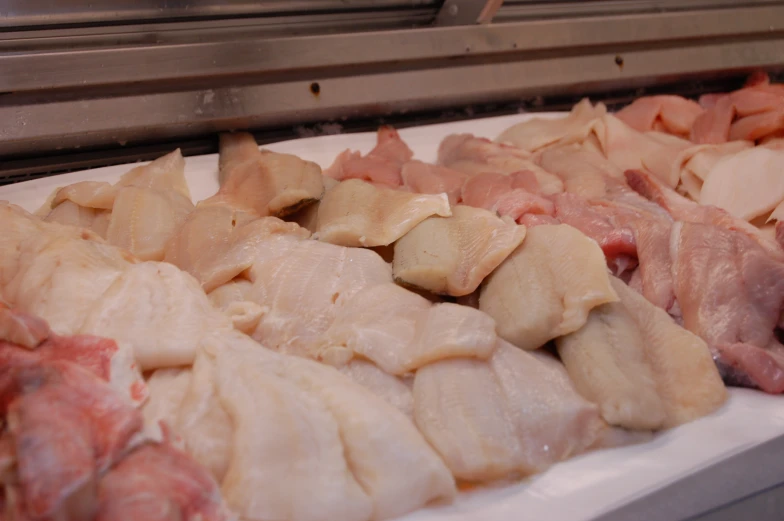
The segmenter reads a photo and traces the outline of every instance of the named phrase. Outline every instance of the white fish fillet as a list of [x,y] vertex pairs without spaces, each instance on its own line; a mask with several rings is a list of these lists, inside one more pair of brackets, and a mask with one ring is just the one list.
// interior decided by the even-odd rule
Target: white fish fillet
[[318,353],[313,351],[317,342],[334,321],[338,305],[365,288],[392,281],[391,268],[378,254],[368,250],[342,247],[317,241],[303,239],[286,235],[277,235],[266,239],[257,250],[247,276],[253,284],[247,295],[247,299],[269,309],[261,318],[253,336],[270,348],[317,359]]
[[252,284],[248,279],[235,279],[218,287],[208,294],[212,304],[230,316],[236,329],[250,335],[257,328],[263,314],[269,309],[247,299]]
[[[35,233],[26,241],[21,242],[17,253],[19,269],[3,290],[5,298],[21,310],[39,316],[47,321],[54,332],[63,335],[72,335],[80,332],[89,311],[121,274],[132,266],[132,258],[115,247],[95,241],[78,239],[65,236]],[[94,332],[100,336],[122,340],[111,335]]]
[[356,179],[350,179],[329,190],[319,204],[316,238],[322,241],[344,246],[360,246],[369,247],[390,245],[428,217],[433,215],[450,216],[451,212],[447,194],[414,194],[397,190],[377,187],[369,183]]
[[106,240],[112,244],[126,249],[142,260],[163,260],[165,244],[194,208],[191,200],[175,190],[160,190],[128,186],[120,189],[114,201],[106,234]]
[[763,147],[755,147],[723,158],[713,166],[703,184],[699,199],[700,204],[723,208],[735,217],[749,221],[773,211],[784,199],[784,175],[782,175],[782,164],[784,164],[784,150],[774,150]]
[[155,370],[146,382],[150,396],[141,409],[145,424],[145,432],[151,439],[162,441],[169,435],[173,437],[171,441],[178,445],[182,445],[182,440],[173,430],[177,425],[177,417],[185,395],[190,385],[191,377],[191,368],[166,368]]
[[320,199],[325,191],[320,168],[316,163],[303,160],[293,155],[276,153],[266,150],[260,150],[253,137],[246,133],[221,134],[219,163],[220,189],[216,195],[204,201],[205,205],[222,204],[253,213],[257,216],[281,216],[289,214]]
[[211,331],[232,328],[232,321],[228,316],[213,307],[195,279],[186,273],[167,263],[145,262],[128,268],[116,278],[100,297],[92,300],[89,313],[83,313],[83,325],[80,332],[113,338],[132,345],[138,363],[143,370],[192,364],[194,360],[201,337]]
[[525,352],[500,340],[497,350],[489,361],[462,359],[443,360],[429,365],[417,371],[414,382],[415,417],[419,429],[442,456],[455,476],[462,480],[481,481],[526,475],[544,470],[550,465],[581,452],[594,444],[603,426],[596,407],[581,397],[573,388],[562,366],[549,355]]
[[404,514],[433,500],[454,497],[455,491],[453,479],[446,467],[409,420],[395,408],[332,368],[303,359],[274,353],[236,334],[208,338],[208,350],[215,355],[220,397],[235,424],[235,447],[223,488],[229,503],[240,515],[249,519],[386,519]]
[[491,272],[515,249],[522,243],[526,232],[525,227],[504,221],[487,210],[459,205],[452,207],[452,217],[431,217],[419,224],[396,242],[393,266],[393,274],[396,280],[439,294],[462,296],[472,293]]
[[515,125],[507,129],[496,138],[495,142],[511,144],[532,152],[557,142],[568,142],[581,141],[587,137],[591,130],[591,126],[595,121],[606,113],[606,107],[601,103],[593,106],[587,98],[575,105],[569,115],[564,117],[551,119],[535,118]]
[[[495,324],[489,316],[473,308],[449,303],[433,304],[425,298],[391,283],[366,288],[339,305],[333,325],[321,337],[319,350],[325,354],[333,350],[349,352],[345,358],[358,355],[372,361],[389,374],[402,375],[435,361],[446,358],[465,357],[487,358],[494,352],[496,341]],[[322,355],[326,360],[334,357],[327,355]]]
[[680,178],[682,190],[694,200],[698,202],[703,183],[716,163],[724,157],[733,155],[743,150],[753,147],[753,143],[746,141],[732,141],[725,143],[696,145],[685,150],[680,154],[673,167],[678,171],[674,174]]
[[397,377],[386,373],[373,363],[366,360],[354,359],[338,369],[345,375],[383,399],[408,417],[413,419],[413,396],[411,388],[412,380],[408,378]]
[[586,323],[590,310],[602,304],[619,301],[611,285],[604,255],[597,244],[577,230],[567,225],[542,225],[529,229],[524,243],[495,270],[481,290],[479,308],[495,320],[499,336],[519,347],[526,349],[536,349],[552,339],[578,330]]

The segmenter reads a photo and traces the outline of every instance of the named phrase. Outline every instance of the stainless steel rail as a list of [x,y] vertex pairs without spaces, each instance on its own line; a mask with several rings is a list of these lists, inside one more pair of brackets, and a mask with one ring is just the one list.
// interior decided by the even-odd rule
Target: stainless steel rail
[[[0,158],[57,153],[71,150],[193,138],[235,128],[261,130],[314,122],[401,114],[477,103],[508,102],[538,95],[595,93],[735,74],[759,68],[774,70],[784,67],[784,2],[760,2],[752,7],[720,7],[703,0],[682,1],[676,13],[672,2],[591,0],[581,4],[617,9],[621,4],[649,11],[654,3],[666,11],[511,21],[483,25],[413,27],[370,31],[358,22],[351,33],[294,35],[266,32],[277,18],[160,23],[146,33],[150,25],[0,32]],[[511,20],[524,3],[507,0],[495,16]],[[575,2],[527,2],[562,10]],[[315,24],[318,15],[289,16],[283,19]],[[332,14],[345,22],[360,15],[354,12]],[[429,2],[413,2],[409,14]],[[492,4],[481,0],[475,7]]]

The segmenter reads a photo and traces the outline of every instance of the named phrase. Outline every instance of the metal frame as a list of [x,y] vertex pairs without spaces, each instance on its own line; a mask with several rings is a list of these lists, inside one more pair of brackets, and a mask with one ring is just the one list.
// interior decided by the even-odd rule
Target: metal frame
[[[113,45],[114,32],[107,42],[56,50],[39,50],[36,42],[54,37],[65,40],[72,38],[67,31],[50,30],[46,39],[17,33],[0,36],[0,47],[24,44],[27,50],[0,53],[0,94],[0,157],[21,157],[94,147],[110,147],[203,136],[230,129],[265,129],[320,121],[379,116],[489,102],[503,102],[545,94],[582,94],[739,73],[757,68],[776,69],[784,67],[784,2],[754,7],[700,9],[675,12],[560,18],[450,27],[436,27],[300,36],[253,36],[252,31],[234,39],[213,38],[203,31],[201,41],[142,45]],[[166,42],[166,29],[161,25],[149,38]],[[513,2],[497,11],[501,20],[505,9],[520,7]],[[494,2],[475,2],[475,11]]]

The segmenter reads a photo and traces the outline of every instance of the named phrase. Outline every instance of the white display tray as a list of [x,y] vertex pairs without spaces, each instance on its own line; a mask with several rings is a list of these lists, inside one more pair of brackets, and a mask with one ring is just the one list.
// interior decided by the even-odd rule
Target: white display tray
[[[556,465],[546,472],[521,482],[463,492],[453,505],[420,510],[404,517],[399,521],[506,521],[516,519],[556,521],[587,521],[727,458],[784,435],[784,398],[748,390],[732,389],[727,403],[715,414],[658,435],[648,443],[587,454]],[[530,115],[519,114],[508,116],[426,126],[400,130],[402,137],[420,160],[431,162],[435,160],[438,145],[445,136],[454,133],[467,133],[492,138],[511,125],[529,119]],[[83,180],[115,181],[133,165],[121,165],[61,175],[0,187],[0,197],[34,212],[55,188]],[[375,132],[314,137],[264,145],[270,150],[294,154],[327,167],[340,151],[349,148],[366,153],[375,145]],[[194,202],[211,195],[217,190],[217,154],[186,158],[186,175]]]

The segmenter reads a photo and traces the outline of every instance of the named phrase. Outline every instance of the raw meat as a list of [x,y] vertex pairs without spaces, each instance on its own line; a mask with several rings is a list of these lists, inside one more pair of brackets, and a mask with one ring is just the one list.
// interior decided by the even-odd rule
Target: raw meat
[[481,291],[479,309],[487,313],[495,320],[499,336],[522,349],[536,349],[555,338],[578,330],[585,324],[591,309],[602,304],[618,301],[618,296],[611,286],[604,256],[596,243],[571,226],[565,225],[542,225],[530,229],[522,246],[506,259],[488,279]]
[[732,156],[742,151],[753,147],[753,143],[746,141],[734,141],[715,145],[696,145],[683,151],[676,162],[676,167],[679,171],[678,175],[681,181],[681,191],[686,194],[692,199],[698,202],[703,184],[710,174],[713,167],[723,158]]
[[442,360],[419,369],[415,375],[414,386],[415,416],[417,425],[434,448],[440,453],[455,476],[461,480],[477,481],[522,476],[541,471],[556,462],[579,453],[594,443],[603,424],[594,405],[579,396],[572,386],[562,366],[549,355],[522,351],[500,340],[495,353],[489,361],[462,359]]
[[407,187],[414,193],[427,194],[433,194],[446,193],[450,204],[455,206],[459,201],[463,185],[468,178],[468,174],[439,165],[432,165],[418,161],[409,161],[403,165],[401,173],[403,185]]
[[412,159],[413,154],[399,136],[396,130],[390,127],[382,127],[378,129],[377,140],[377,146],[364,157],[360,153],[347,150],[338,155],[334,163],[324,171],[324,175],[338,180],[359,179],[394,188],[402,185],[401,172],[402,165]]
[[703,185],[699,198],[699,204],[707,206],[715,206],[725,210],[735,217],[749,221],[769,213],[784,200],[784,175],[782,175],[782,164],[784,164],[784,150],[773,150],[760,147],[755,147],[724,158],[714,165]]
[[395,243],[393,274],[397,281],[439,294],[462,296],[472,293],[491,272],[522,243],[525,236],[525,228],[502,220],[485,210],[460,205],[452,207],[452,217],[431,217],[419,224]]
[[253,137],[246,133],[221,134],[219,162],[220,188],[217,194],[202,202],[201,206],[224,205],[259,216],[282,216],[290,214],[318,200],[323,196],[324,190],[320,167],[316,164],[289,154],[281,154],[259,149]]
[[687,138],[696,119],[703,113],[704,109],[697,103],[679,96],[665,95],[658,95],[639,98],[618,112],[616,116],[637,131],[643,132],[653,130],[662,131]]
[[446,194],[420,195],[384,188],[380,188],[360,180],[352,179],[343,182],[327,192],[319,206],[317,221],[317,231],[313,236],[322,241],[343,246],[362,246],[369,247],[389,245],[404,235],[423,220],[432,215],[447,216],[452,214]]
[[465,205],[481,208],[492,211],[503,217],[508,216],[518,222],[526,214],[553,215],[554,207],[550,200],[537,194],[539,190],[539,183],[532,171],[520,171],[508,175],[496,173],[483,173],[475,175],[466,181],[462,188],[461,199]]
[[373,363],[359,359],[354,359],[338,369],[355,382],[363,386],[413,420],[413,397],[410,378],[396,377],[385,372]]
[[593,124],[600,118],[606,114],[606,107],[602,104],[592,105],[588,99],[584,99],[575,105],[570,113],[566,117],[547,119],[537,118],[512,126],[496,138],[496,142],[512,144],[526,151],[532,152],[553,144],[557,142],[578,142],[584,140],[590,132]]
[[234,450],[222,487],[229,503],[245,519],[287,518],[294,521],[313,519],[384,519],[404,514],[435,499],[452,497],[455,492],[453,479],[444,465],[407,418],[396,409],[332,368],[306,360],[274,353],[236,334],[212,338],[208,350],[214,355],[219,396],[234,424]]
[[372,361],[388,374],[403,375],[436,360],[455,357],[475,357],[485,359],[491,355],[496,342],[495,325],[490,317],[475,309],[450,303],[434,304],[423,297],[390,283],[365,288],[338,304],[333,324],[321,336],[317,343],[321,358],[339,365],[356,355]]
[[656,307],[617,278],[610,280],[621,301],[614,303],[608,303],[593,309],[585,326],[579,330],[556,340],[559,354],[577,388],[586,398],[599,405],[604,419],[610,424],[632,429],[648,430],[673,427],[712,412],[726,400],[726,392],[707,345],[702,339],[678,326],[663,310]]
[[228,521],[233,518],[221,499],[219,488],[209,474],[184,453],[166,444],[146,444],[125,457],[102,478],[98,486],[98,501],[95,521],[205,521]]

